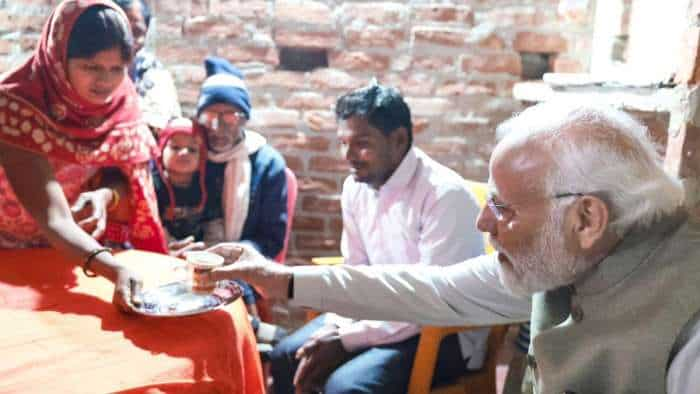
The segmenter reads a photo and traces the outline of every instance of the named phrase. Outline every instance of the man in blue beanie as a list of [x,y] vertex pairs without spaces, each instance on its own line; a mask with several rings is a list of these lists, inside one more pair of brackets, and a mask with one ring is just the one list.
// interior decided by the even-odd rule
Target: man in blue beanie
[[[282,250],[284,245],[288,218],[287,205],[287,186],[285,170],[286,164],[280,153],[268,144],[261,134],[245,128],[251,112],[250,96],[240,70],[222,58],[208,57],[205,61],[207,77],[202,86],[197,107],[197,122],[207,137],[208,157],[206,169],[206,185],[208,197],[202,218],[204,233],[202,241],[209,245],[229,241],[239,241],[250,245],[266,257],[274,260]],[[250,313],[255,317],[252,321],[260,340],[269,342],[282,335],[284,331],[267,324],[259,324],[255,294],[251,287],[244,284],[245,290],[244,299]]]

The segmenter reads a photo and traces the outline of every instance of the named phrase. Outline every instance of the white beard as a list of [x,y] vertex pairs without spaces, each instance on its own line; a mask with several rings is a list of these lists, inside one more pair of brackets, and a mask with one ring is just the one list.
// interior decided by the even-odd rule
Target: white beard
[[499,274],[501,281],[508,290],[517,295],[528,296],[539,292],[553,289],[573,283],[580,274],[589,270],[594,264],[583,257],[574,255],[567,250],[564,235],[564,216],[565,210],[568,205],[554,203],[543,225],[539,235],[534,239],[533,245],[520,253],[513,254],[504,252],[502,248],[498,249],[510,260],[510,265],[499,263]]

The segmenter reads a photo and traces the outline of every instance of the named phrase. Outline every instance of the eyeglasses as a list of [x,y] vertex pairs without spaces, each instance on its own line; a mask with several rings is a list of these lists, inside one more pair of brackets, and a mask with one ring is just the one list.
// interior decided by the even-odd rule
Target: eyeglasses
[[[515,211],[510,205],[495,202],[493,195],[487,199],[487,205],[497,220],[502,221],[509,221],[512,217]],[[547,199],[557,199],[569,197],[579,197],[585,195],[585,193],[562,193],[556,194],[552,196],[547,196],[543,198]]]
[[199,124],[213,130],[219,130],[223,126],[236,127],[241,121],[241,119],[246,119],[245,114],[239,111],[216,112],[210,111],[204,111],[197,118]]

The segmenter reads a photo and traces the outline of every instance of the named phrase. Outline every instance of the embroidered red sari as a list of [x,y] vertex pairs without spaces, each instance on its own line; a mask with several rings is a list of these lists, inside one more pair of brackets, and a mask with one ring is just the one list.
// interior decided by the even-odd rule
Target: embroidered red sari
[[[137,105],[137,94],[129,78],[125,78],[107,103],[98,105],[92,104],[80,97],[71,86],[66,76],[68,39],[78,16],[91,6],[102,5],[123,13],[113,2],[100,0],[68,0],[60,3],[53,12],[45,25],[36,51],[27,61],[0,81],[0,142],[25,149],[48,157],[69,203],[76,199],[88,179],[102,167],[115,167],[120,169],[129,180],[132,213],[129,225],[131,243],[138,249],[166,252],[165,237],[159,220],[156,200],[148,164],[149,159],[158,155],[156,144],[149,130],[142,121]],[[4,170],[0,169],[0,248],[37,246],[47,244],[35,221],[18,201],[5,175]]]

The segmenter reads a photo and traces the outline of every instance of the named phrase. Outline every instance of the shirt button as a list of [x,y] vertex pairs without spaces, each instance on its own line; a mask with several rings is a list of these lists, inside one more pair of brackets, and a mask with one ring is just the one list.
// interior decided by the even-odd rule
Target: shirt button
[[579,306],[574,306],[572,309],[571,314],[572,318],[575,322],[579,322],[583,320],[584,314],[583,309]]

